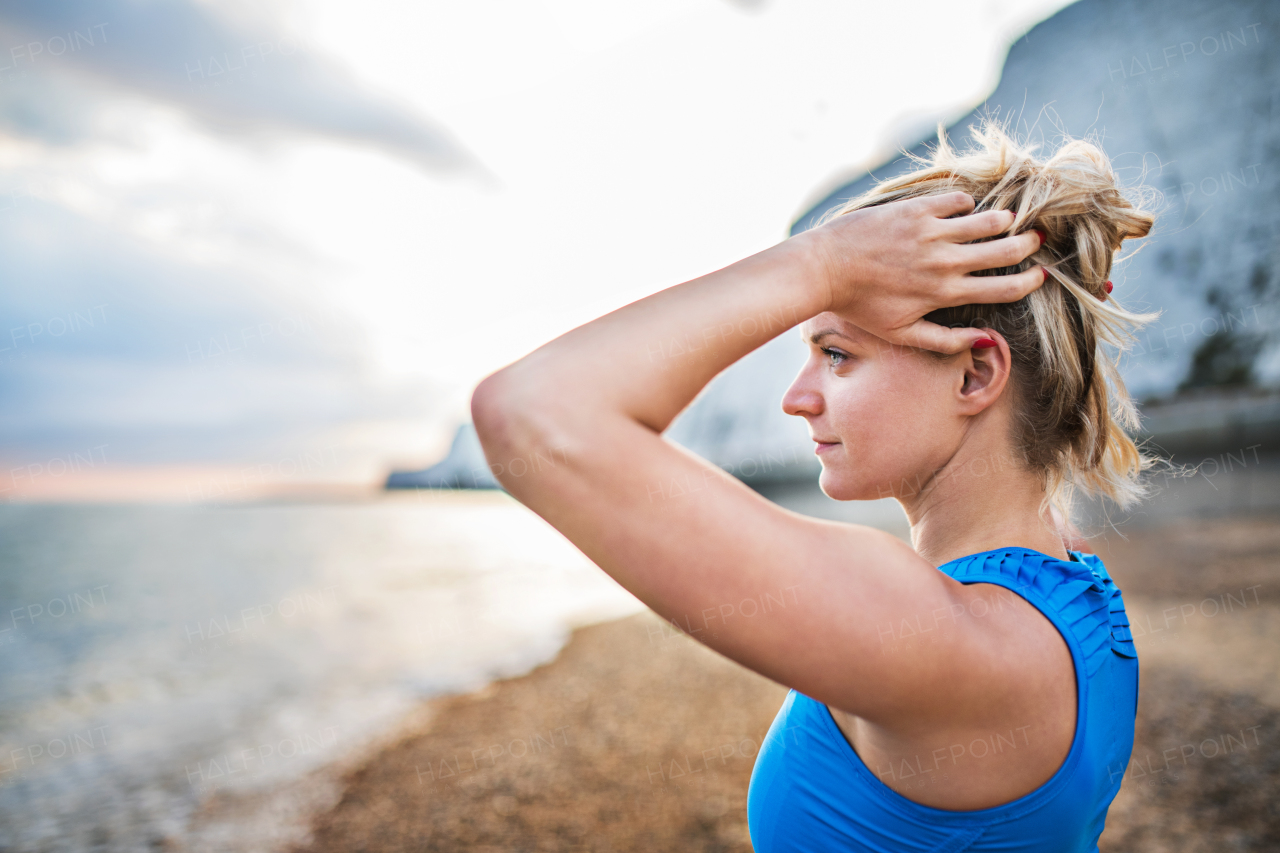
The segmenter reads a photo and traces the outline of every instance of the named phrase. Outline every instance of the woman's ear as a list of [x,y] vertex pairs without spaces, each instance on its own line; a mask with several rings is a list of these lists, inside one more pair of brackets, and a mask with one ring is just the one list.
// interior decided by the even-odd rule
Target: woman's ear
[[960,412],[966,415],[976,415],[996,402],[1004,391],[1010,374],[1011,356],[1007,341],[994,330],[984,329],[988,336],[965,354],[961,354],[960,363],[963,370],[962,382],[957,394],[961,405]]

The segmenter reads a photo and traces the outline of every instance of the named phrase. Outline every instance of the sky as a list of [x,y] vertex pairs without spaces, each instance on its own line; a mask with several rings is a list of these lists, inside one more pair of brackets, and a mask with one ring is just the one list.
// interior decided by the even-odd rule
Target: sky
[[892,3],[695,0],[474,0],[470,3],[67,0],[58,4],[5,4],[0,21],[0,500],[229,500],[297,487],[369,487],[394,467],[422,467],[442,456],[480,378],[570,328],[657,290],[713,271],[783,240],[793,220],[828,191],[981,102],[994,87],[1009,44],[1066,0]]

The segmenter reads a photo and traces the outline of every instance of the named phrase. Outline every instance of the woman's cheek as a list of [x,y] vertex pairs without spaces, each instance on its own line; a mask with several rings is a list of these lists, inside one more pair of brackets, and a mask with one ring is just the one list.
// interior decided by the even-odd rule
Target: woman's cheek
[[950,393],[950,377],[932,369],[933,364],[922,365],[901,359],[893,364],[867,365],[858,377],[859,381],[842,387],[839,394],[827,397],[834,424],[844,445],[844,452],[837,457],[824,460],[823,490],[836,499],[876,499],[894,495],[919,476],[921,465],[928,466],[926,449],[944,441],[945,395]]

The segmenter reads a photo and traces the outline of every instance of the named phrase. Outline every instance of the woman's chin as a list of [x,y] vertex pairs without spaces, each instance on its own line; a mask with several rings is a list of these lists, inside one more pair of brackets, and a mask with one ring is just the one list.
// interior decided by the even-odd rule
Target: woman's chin
[[819,486],[822,492],[830,499],[840,501],[856,500],[856,489],[851,489],[849,483],[841,477],[835,476],[825,467],[819,478]]
[[842,476],[836,471],[824,467],[818,482],[821,491],[832,500],[843,501],[862,501],[877,500],[894,496],[881,485],[878,489],[875,485],[866,482],[859,478],[846,475]]

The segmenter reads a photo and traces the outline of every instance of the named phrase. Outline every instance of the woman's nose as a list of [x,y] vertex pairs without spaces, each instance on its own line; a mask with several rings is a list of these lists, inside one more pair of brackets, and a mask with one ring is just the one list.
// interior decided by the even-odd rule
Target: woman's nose
[[808,375],[809,371],[806,366],[799,374],[785,393],[782,402],[783,411],[788,415],[797,416],[816,416],[821,414],[823,410],[823,399]]

